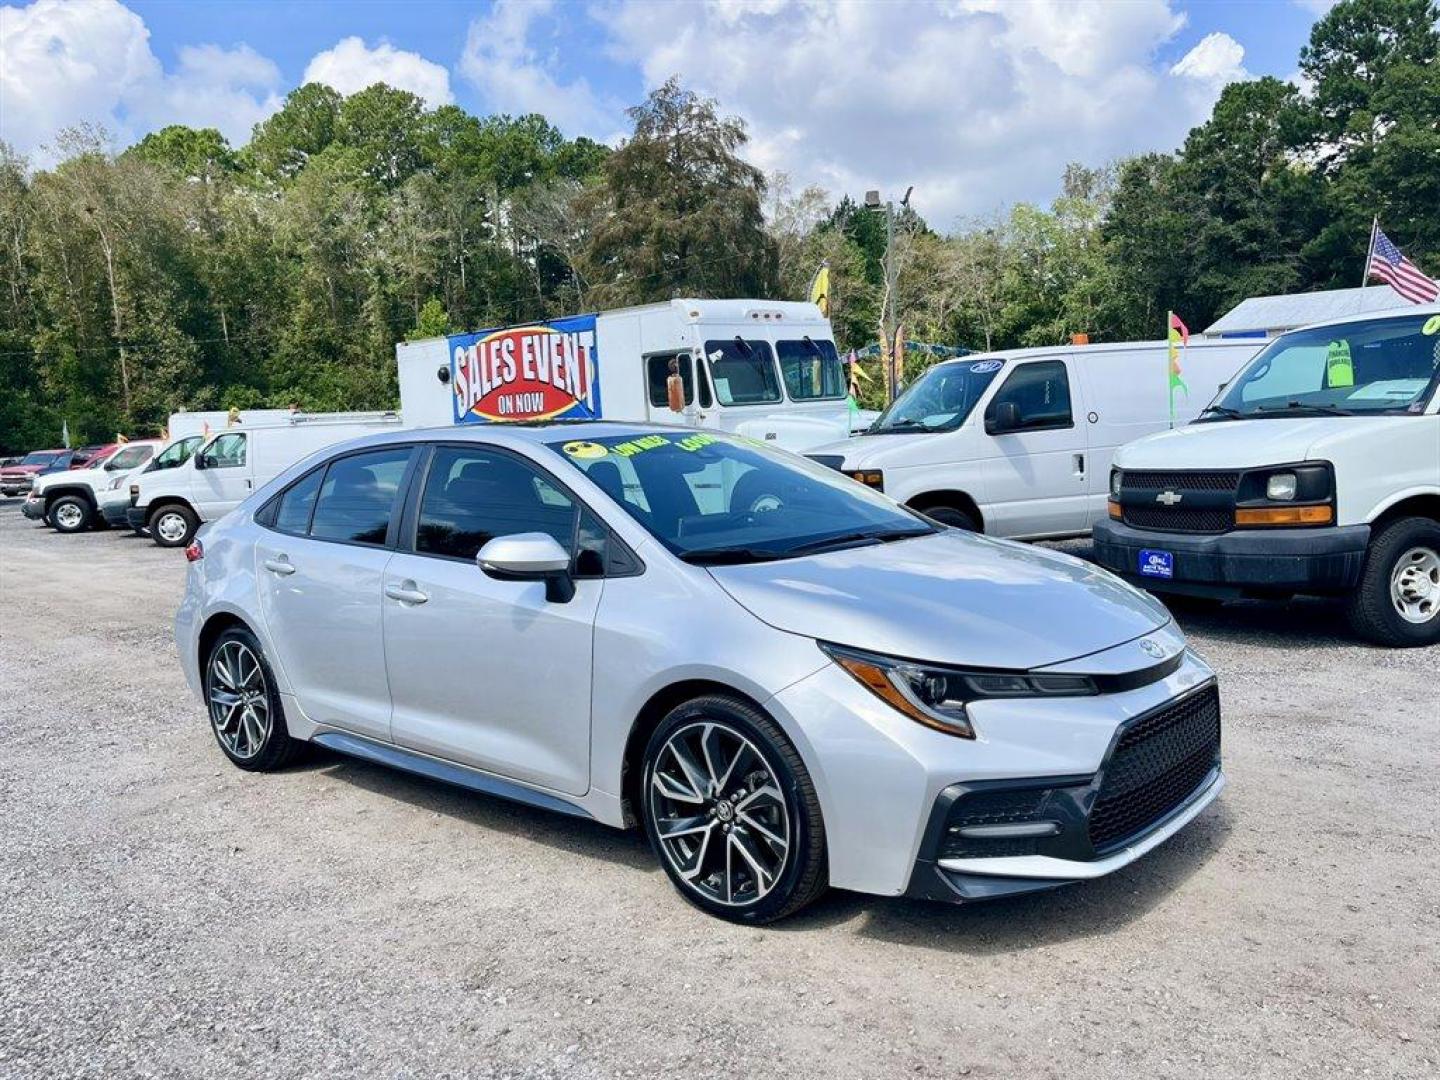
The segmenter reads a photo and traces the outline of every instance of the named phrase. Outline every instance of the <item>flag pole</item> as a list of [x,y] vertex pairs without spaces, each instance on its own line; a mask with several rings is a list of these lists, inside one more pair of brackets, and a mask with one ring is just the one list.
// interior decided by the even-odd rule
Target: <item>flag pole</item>
[[1372,228],[1362,274],[1361,288],[1365,288],[1369,281],[1371,261],[1373,256],[1376,235],[1378,231],[1378,214],[1372,218]]

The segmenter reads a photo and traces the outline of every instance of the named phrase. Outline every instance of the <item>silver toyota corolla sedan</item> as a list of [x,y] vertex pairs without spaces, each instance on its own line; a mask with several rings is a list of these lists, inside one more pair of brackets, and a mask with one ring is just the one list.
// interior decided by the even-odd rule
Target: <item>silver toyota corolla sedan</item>
[[1221,791],[1219,702],[1214,676],[1157,602],[1093,566],[1062,554],[940,527],[830,469],[744,439],[680,428],[593,423],[461,428],[390,433],[336,446],[292,468],[197,539],[175,631],[180,657],[223,751],[241,769],[278,769],[306,743],[618,827],[642,826],[676,889],[707,913],[753,924],[787,916],[831,886],[960,902],[1042,889],[1104,875],[1138,858],[1190,822]]

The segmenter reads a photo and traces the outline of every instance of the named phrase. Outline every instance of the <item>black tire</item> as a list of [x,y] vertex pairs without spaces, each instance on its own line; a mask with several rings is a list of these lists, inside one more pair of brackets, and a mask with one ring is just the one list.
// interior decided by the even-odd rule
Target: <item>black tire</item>
[[971,532],[981,532],[978,520],[969,511],[950,505],[937,505],[920,509],[919,512],[937,523]]
[[[223,631],[211,645],[203,661],[202,678],[210,727],[222,752],[237,767],[247,771],[266,772],[280,769],[294,761],[306,745],[290,736],[273,672],[258,640],[248,628],[236,626]],[[255,730],[241,707],[226,707],[216,701],[216,695],[229,692],[221,669],[229,669],[232,682],[241,683],[252,694],[260,694],[266,706],[264,737],[251,738]],[[238,655],[253,657],[263,686],[256,686],[249,677],[252,669],[231,660]],[[259,717],[259,710],[252,710],[250,716]],[[226,738],[229,732],[235,732],[235,738]]]
[[[829,887],[824,823],[814,786],[797,751],[777,725],[754,706],[736,697],[712,695],[685,702],[671,711],[653,732],[646,747],[640,797],[640,814],[653,851],[677,890],[693,905],[711,915],[741,924],[761,925],[789,916],[817,898]],[[657,820],[668,800],[655,786],[656,769],[667,769],[672,738],[687,739],[695,730],[718,729],[712,737],[733,745],[738,741],[749,745],[745,756],[737,756],[730,770],[721,769],[726,784],[704,813],[697,812],[696,821],[709,820],[701,829],[705,844],[720,835],[723,852],[728,855],[732,827],[736,844],[754,844],[750,849],[775,862],[772,882],[765,892],[748,901],[742,888],[739,899],[729,903],[710,894],[722,892],[726,876],[718,868],[692,884],[662,843]],[[786,847],[781,856],[743,809],[749,804],[752,814],[778,815],[783,800]],[[765,767],[776,782],[781,798],[755,804],[763,789],[746,792],[744,784],[764,775]],[[715,809],[722,802],[731,802],[733,816],[716,817]],[[708,852],[700,846],[696,867],[703,870]],[[779,833],[778,817],[767,817],[764,824]],[[751,874],[752,888],[759,875]]]
[[46,519],[58,533],[69,534],[82,532],[89,528],[93,519],[93,509],[86,500],[76,495],[64,495],[54,500],[47,509]]
[[1392,583],[1403,562],[1413,563],[1416,551],[1440,555],[1440,522],[1428,518],[1410,517],[1396,520],[1384,526],[1372,535],[1360,581],[1348,604],[1347,614],[1353,630],[1368,641],[1391,647],[1417,647],[1440,643],[1440,582],[1431,577],[1429,615],[1424,622],[1411,621],[1402,616],[1392,595]]
[[[199,526],[199,518],[189,507],[182,504],[171,503],[163,505],[152,512],[147,519],[147,527],[154,542],[161,547],[185,547],[192,541]],[[169,524],[176,519],[184,522],[183,534]]]

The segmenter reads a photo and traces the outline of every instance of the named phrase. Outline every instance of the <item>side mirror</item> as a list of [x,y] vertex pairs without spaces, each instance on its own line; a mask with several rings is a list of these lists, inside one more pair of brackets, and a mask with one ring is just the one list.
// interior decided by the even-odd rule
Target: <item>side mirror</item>
[[1005,401],[997,404],[991,415],[987,417],[986,426],[987,433],[992,435],[1016,431],[1021,428],[1021,418],[1018,406],[1012,401]]
[[212,462],[208,454],[195,454],[194,463],[194,467],[198,470],[209,468]]
[[575,595],[575,586],[570,573],[571,556],[551,535],[533,532],[494,537],[482,547],[476,557],[477,565],[488,576],[497,580],[546,582],[546,600],[553,603],[568,603]]

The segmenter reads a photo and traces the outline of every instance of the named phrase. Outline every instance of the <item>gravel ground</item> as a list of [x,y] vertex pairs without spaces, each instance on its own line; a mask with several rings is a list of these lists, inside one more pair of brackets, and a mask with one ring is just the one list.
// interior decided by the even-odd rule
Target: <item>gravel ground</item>
[[15,500],[0,504],[0,1075],[338,1075],[526,1077],[1077,1077],[1436,1076],[1440,1054],[1440,751],[1440,649],[1392,653],[1352,643],[1335,611],[1321,604],[1239,605],[1181,621],[1223,678],[1229,787],[1217,805],[1153,855],[1099,883],[966,909],[837,893],[771,930],[742,929],[704,917],[676,897],[639,836],[476,796],[328,754],[279,775],[246,775],[225,763],[177,667],[169,628],[185,567],[179,554],[117,532],[61,537],[21,519]]

